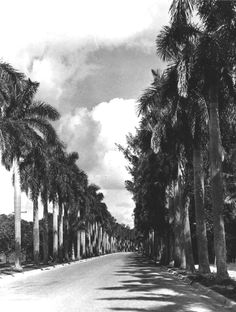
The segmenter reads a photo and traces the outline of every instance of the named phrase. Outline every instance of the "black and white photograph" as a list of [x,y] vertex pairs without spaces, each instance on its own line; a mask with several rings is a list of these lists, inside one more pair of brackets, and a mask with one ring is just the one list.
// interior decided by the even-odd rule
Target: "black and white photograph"
[[109,311],[139,312],[219,312],[236,311],[236,0],[4,0],[0,0],[1,13],[0,24],[1,47],[0,52],[0,307],[3,312],[103,312]]

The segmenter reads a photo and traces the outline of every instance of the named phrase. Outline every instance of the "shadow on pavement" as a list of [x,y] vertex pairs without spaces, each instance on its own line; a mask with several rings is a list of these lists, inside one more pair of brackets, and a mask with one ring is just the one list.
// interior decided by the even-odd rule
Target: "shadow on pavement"
[[109,297],[109,295],[104,298],[97,299],[107,301],[108,305],[107,309],[113,311],[140,311],[157,312],[161,311],[170,312],[184,312],[190,311],[203,312],[224,311],[224,309],[217,306],[213,306],[210,298],[201,294],[196,292],[194,289],[180,281],[172,278],[169,273],[164,271],[149,260],[137,254],[128,254],[126,264],[114,273],[116,276],[124,277],[120,282],[120,286],[100,288],[100,290],[112,292]]

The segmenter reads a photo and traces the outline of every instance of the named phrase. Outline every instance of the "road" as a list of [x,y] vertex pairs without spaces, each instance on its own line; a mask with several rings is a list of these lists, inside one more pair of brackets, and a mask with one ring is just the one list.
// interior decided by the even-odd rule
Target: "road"
[[149,262],[136,254],[132,253],[120,253],[98,258],[95,258],[89,261],[80,263],[75,263],[46,271],[39,271],[23,276],[12,278],[12,281],[0,281],[0,301],[1,311],[34,312],[65,312],[127,311],[180,312],[188,311],[199,312],[228,311],[207,296],[178,280],[173,278],[170,274],[153,265]]

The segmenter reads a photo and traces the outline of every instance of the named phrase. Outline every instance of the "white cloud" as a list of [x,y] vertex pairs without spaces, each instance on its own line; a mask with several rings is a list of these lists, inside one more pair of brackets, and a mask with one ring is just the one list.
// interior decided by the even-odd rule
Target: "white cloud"
[[[126,206],[126,211],[124,219],[121,218],[119,203],[126,201],[130,203],[130,195],[124,189],[124,180],[131,178],[125,168],[128,164],[123,155],[118,149],[115,144],[117,143],[122,145],[126,145],[126,134],[135,132],[135,127],[138,126],[138,119],[136,113],[136,104],[135,100],[131,99],[126,100],[117,98],[107,102],[100,103],[91,110],[85,108],[77,109],[74,115],[68,113],[62,117],[58,130],[60,135],[68,145],[68,151],[78,151],[80,156],[79,161],[79,166],[87,172],[91,182],[98,184],[105,193],[105,201],[110,209],[111,208],[115,216],[121,222],[127,222],[124,220],[129,220],[129,224],[133,222],[131,217],[133,205],[129,204],[129,210]],[[123,195],[119,199],[119,194]],[[110,194],[118,194],[115,196]]]
[[136,101],[132,99],[127,100],[123,99],[116,98],[108,102],[101,103],[94,108],[92,113],[94,120],[98,121],[101,125],[101,129],[100,138],[103,142],[105,141],[107,146],[114,150],[115,146],[114,142],[117,143],[123,144],[127,141],[125,139],[127,134],[130,132],[134,133],[134,125],[137,125],[136,105]]
[[[134,100],[116,99],[98,104],[92,110],[84,107],[88,103],[79,103],[77,99],[79,94],[85,93],[83,89],[79,89],[79,82],[84,79],[99,72],[99,66],[107,66],[95,61],[89,61],[89,54],[105,46],[108,51],[122,45],[122,49],[128,48],[141,49],[148,53],[155,53],[153,48],[155,37],[162,25],[167,23],[168,17],[168,9],[172,0],[40,0],[10,0],[6,1],[0,0],[2,13],[0,21],[1,53],[0,57],[22,71],[32,79],[40,82],[39,97],[58,108],[62,115],[61,119],[57,124],[59,134],[68,146],[68,151],[78,151],[80,155],[79,165],[89,173],[91,181],[99,184],[104,189],[108,203],[118,220],[122,221],[120,200],[129,203],[125,211],[124,221],[131,222],[132,205],[130,195],[122,187],[123,181],[129,177],[125,169],[126,162],[121,153],[116,150],[115,143],[125,144],[125,135],[129,132],[133,132],[134,127],[137,123]],[[10,190],[2,192],[4,206],[12,207],[12,195],[7,195]],[[32,214],[31,203],[23,200],[23,204]],[[0,180],[4,191],[4,186],[9,184],[1,181],[7,179],[4,173]],[[118,96],[127,96],[122,94],[107,96],[106,100]],[[109,77],[109,73],[114,76],[111,68],[104,72]],[[136,84],[137,76],[130,83]],[[96,84],[88,90],[96,90]],[[128,95],[127,97],[135,97],[135,95]],[[13,208],[8,208],[9,213]],[[97,101],[103,101],[103,97]],[[128,75],[124,70],[124,75]],[[141,74],[137,70],[137,75]]]
[[[83,47],[92,44],[96,46],[103,45],[115,45],[124,43],[131,44],[131,39],[138,35],[151,30],[158,32],[161,25],[165,24],[168,19],[168,10],[171,0],[100,0],[41,0],[40,2],[35,0],[11,0],[5,1],[1,1],[1,9],[2,15],[0,21],[1,55],[5,60],[12,63],[20,69],[25,70],[31,60],[31,56],[27,55],[29,51],[43,51],[52,44],[56,46],[62,43],[65,50],[72,45],[75,50],[79,47]],[[146,40],[138,40],[139,44],[145,46],[149,44]]]
[[119,223],[123,223],[128,225],[132,228],[134,225],[132,214],[133,214],[134,204],[133,200],[132,200],[129,192],[124,189],[119,191],[115,190],[103,190],[105,197],[106,203],[109,208],[109,210],[113,216],[117,219]]
[[170,1],[142,0],[43,0],[39,1],[33,0],[10,0],[6,1],[1,1],[1,9],[3,13],[1,20],[3,39],[9,39],[9,35],[17,40],[13,42],[10,40],[9,44],[18,47],[23,46],[27,43],[36,43],[47,40],[62,41],[93,38],[97,40],[109,40],[113,42],[117,40],[122,40],[131,36],[150,27],[155,19],[163,20],[167,14]]
[[[130,193],[127,192],[124,188],[124,181],[131,178],[125,168],[128,164],[122,153],[118,151],[115,143],[126,145],[126,135],[129,133],[134,133],[135,129],[138,125],[138,120],[136,112],[136,102],[132,99],[127,100],[123,99],[114,99],[109,102],[105,102],[98,105],[94,108],[92,114],[94,119],[99,122],[101,126],[101,130],[98,137],[98,142],[103,142],[104,150],[104,156],[99,167],[98,167],[90,174],[93,179],[105,192],[105,201],[113,215],[117,218],[119,222],[123,222],[132,225],[133,223],[131,215],[132,215],[134,204],[131,199]],[[127,206],[124,207],[119,204],[126,202]]]

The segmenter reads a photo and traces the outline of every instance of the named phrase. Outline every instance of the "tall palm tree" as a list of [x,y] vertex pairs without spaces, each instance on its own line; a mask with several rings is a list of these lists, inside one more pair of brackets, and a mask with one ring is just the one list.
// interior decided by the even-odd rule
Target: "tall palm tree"
[[65,191],[63,196],[64,206],[65,231],[65,257],[68,262],[69,258],[69,233],[71,232],[69,228],[69,214],[73,213],[76,208],[77,204],[77,199],[78,201],[80,186],[79,188],[80,175],[81,173],[76,163],[77,159],[79,158],[78,153],[74,152],[67,155],[65,161],[67,169],[67,183]]
[[223,208],[224,204],[223,193],[222,165],[223,155],[220,124],[220,112],[224,103],[221,99],[222,94],[226,92],[232,93],[233,89],[233,79],[232,75],[235,64],[235,37],[236,29],[235,25],[236,13],[236,6],[234,1],[220,1],[218,0],[209,2],[204,0],[200,2],[196,2],[198,12],[203,24],[203,32],[199,39],[195,55],[195,63],[194,70],[198,75],[198,79],[208,107],[209,115],[209,153],[211,180],[212,201],[214,217],[214,243],[216,259],[217,273],[218,277],[223,279],[228,277],[226,261],[226,251],[225,234],[223,214]]
[[[73,203],[70,208],[70,216],[69,221],[71,232],[71,236],[74,237],[74,242],[77,242],[77,248],[76,246],[77,251],[76,258],[80,260],[80,257],[84,255],[84,251],[83,240],[85,228],[85,200],[86,200],[85,196],[86,190],[88,186],[88,178],[86,174],[86,173],[79,169],[79,172],[76,163],[75,165],[75,172],[77,172],[73,180],[73,183],[76,183],[74,189],[73,199]],[[82,249],[81,247],[82,244]]]
[[53,157],[50,157],[49,166],[49,173],[50,171],[49,180],[49,199],[53,204],[53,232],[54,236],[53,245],[53,254],[54,260],[56,263],[59,259],[62,263],[63,257],[63,209],[62,204],[63,206],[62,195],[64,190],[65,184],[64,182],[66,173],[66,169],[64,160],[65,160],[65,150],[59,147],[53,154]]
[[44,264],[48,264],[49,247],[48,236],[49,232],[48,217],[48,205],[51,200],[53,204],[53,245],[54,245],[53,250],[53,254],[54,254],[53,258],[57,258],[56,253],[57,255],[58,241],[58,227],[57,204],[55,198],[51,198],[50,195],[51,186],[53,185],[53,162],[57,160],[55,156],[58,152],[60,154],[64,147],[63,142],[62,144],[57,137],[56,140],[53,142],[46,144],[44,150],[44,155],[43,157],[45,161],[45,173],[42,177],[42,179],[40,187],[41,199],[43,207],[43,260]]
[[[175,236],[175,246],[174,251],[175,265],[183,267],[187,266],[189,269],[194,270],[194,266],[192,252],[191,239],[188,214],[188,206],[185,202],[185,196],[188,203],[187,196],[184,191],[186,182],[184,178],[184,173],[188,168],[183,165],[185,157],[181,150],[188,149],[189,139],[185,134],[186,130],[184,126],[184,118],[181,109],[181,100],[178,93],[177,80],[177,76],[176,65],[167,69],[162,76],[158,75],[155,71],[151,71],[154,75],[154,80],[150,88],[148,88],[140,98],[139,103],[139,109],[143,114],[144,118],[153,134],[151,142],[153,150],[157,153],[163,152],[167,154],[175,165],[169,184],[173,184],[174,179],[174,201],[173,228]],[[186,263],[185,249],[188,248],[188,255]],[[182,231],[185,227],[185,232]]]
[[[39,218],[38,213],[39,215],[38,206],[39,202],[39,197],[41,194],[42,200],[48,201],[41,192],[43,183],[45,183],[45,178],[48,174],[47,167],[47,153],[46,153],[48,145],[47,142],[42,141],[40,147],[36,142],[36,145],[25,155],[23,160],[20,165],[21,178],[22,182],[22,188],[26,191],[27,195],[29,194],[31,199],[33,203],[33,236],[34,258],[34,262],[37,267],[39,264]],[[45,205],[48,203],[44,203],[44,217],[45,215]],[[48,235],[48,233],[44,233],[44,240],[45,238],[45,234]]]
[[[21,179],[17,176],[19,173],[20,158],[22,159],[26,156],[28,152],[32,150],[36,143],[40,149],[43,137],[50,141],[54,139],[55,132],[52,126],[49,122],[49,120],[56,120],[59,116],[58,112],[50,106],[40,101],[34,101],[34,97],[38,88],[39,84],[26,79],[20,86],[11,84],[9,88],[9,92],[8,105],[4,105],[2,108],[1,115],[2,123],[9,130],[4,135],[8,140],[7,149],[5,149],[2,155],[2,158],[5,164],[10,168],[11,164],[14,163],[14,175],[15,197],[18,201],[15,200],[16,219],[19,231],[20,217],[20,188],[17,184]],[[19,247],[16,253],[19,254]],[[17,243],[19,246],[19,238]]]
[[167,91],[167,97],[169,91],[176,97],[175,91],[181,97],[186,99],[183,103],[187,102],[187,106],[183,107],[187,114],[190,125],[186,124],[189,129],[189,133],[193,133],[192,138],[189,143],[192,145],[193,155],[194,181],[195,209],[198,249],[199,269],[202,273],[207,273],[210,271],[209,264],[207,244],[206,227],[204,209],[204,185],[202,153],[201,148],[202,144],[201,140],[202,136],[201,129],[205,113],[202,117],[202,98],[196,90],[196,82],[192,84],[192,88],[190,87],[191,75],[191,69],[193,65],[193,57],[196,47],[196,40],[201,32],[195,26],[191,24],[191,19],[193,6],[193,1],[181,1],[177,0],[172,2],[171,11],[171,26],[163,29],[157,39],[157,49],[160,56],[164,59],[170,61],[174,61],[175,65],[170,67],[168,71],[170,84],[171,78],[175,85],[171,90]]
[[[18,89],[19,89],[24,82],[25,78],[25,75],[17,71],[10,65],[8,63],[0,62],[0,105],[1,109],[0,116],[0,148],[2,154],[7,152],[8,147],[12,145],[14,140],[16,140],[16,133],[18,136],[18,131],[9,118],[5,118],[5,114],[4,112],[6,108],[11,105],[11,97],[12,85]],[[21,254],[21,206],[19,193],[20,187],[19,168],[18,163],[15,158],[10,165],[9,161],[5,162],[3,157],[1,155],[2,161],[8,170],[12,166],[14,171],[13,175],[14,179],[14,201],[15,223],[15,269],[21,271],[22,269],[20,262]]]
[[62,182],[61,178],[62,174],[61,174],[63,166],[63,160],[65,156],[64,146],[62,142],[56,142],[58,143],[48,146],[47,169],[48,174],[47,177],[48,179],[44,180],[42,187],[42,193],[45,193],[46,188],[48,192],[48,199],[53,205],[53,259],[56,263],[58,260],[58,254],[59,232],[58,224],[59,218],[59,199],[60,185]]
[[[65,233],[65,248],[65,254],[68,259],[68,223],[69,225],[68,215],[69,211],[74,204],[78,189],[77,179],[80,171],[76,164],[75,164],[78,158],[78,154],[76,153],[66,154],[63,149],[59,148],[52,159],[49,166],[50,168],[49,172],[51,173],[50,182],[50,193],[49,198],[54,204],[58,202],[58,243],[59,261],[62,262],[64,250],[63,245],[63,210],[64,208],[65,224],[66,222]],[[54,259],[55,261],[58,259]],[[56,229],[53,230],[56,231]]]

